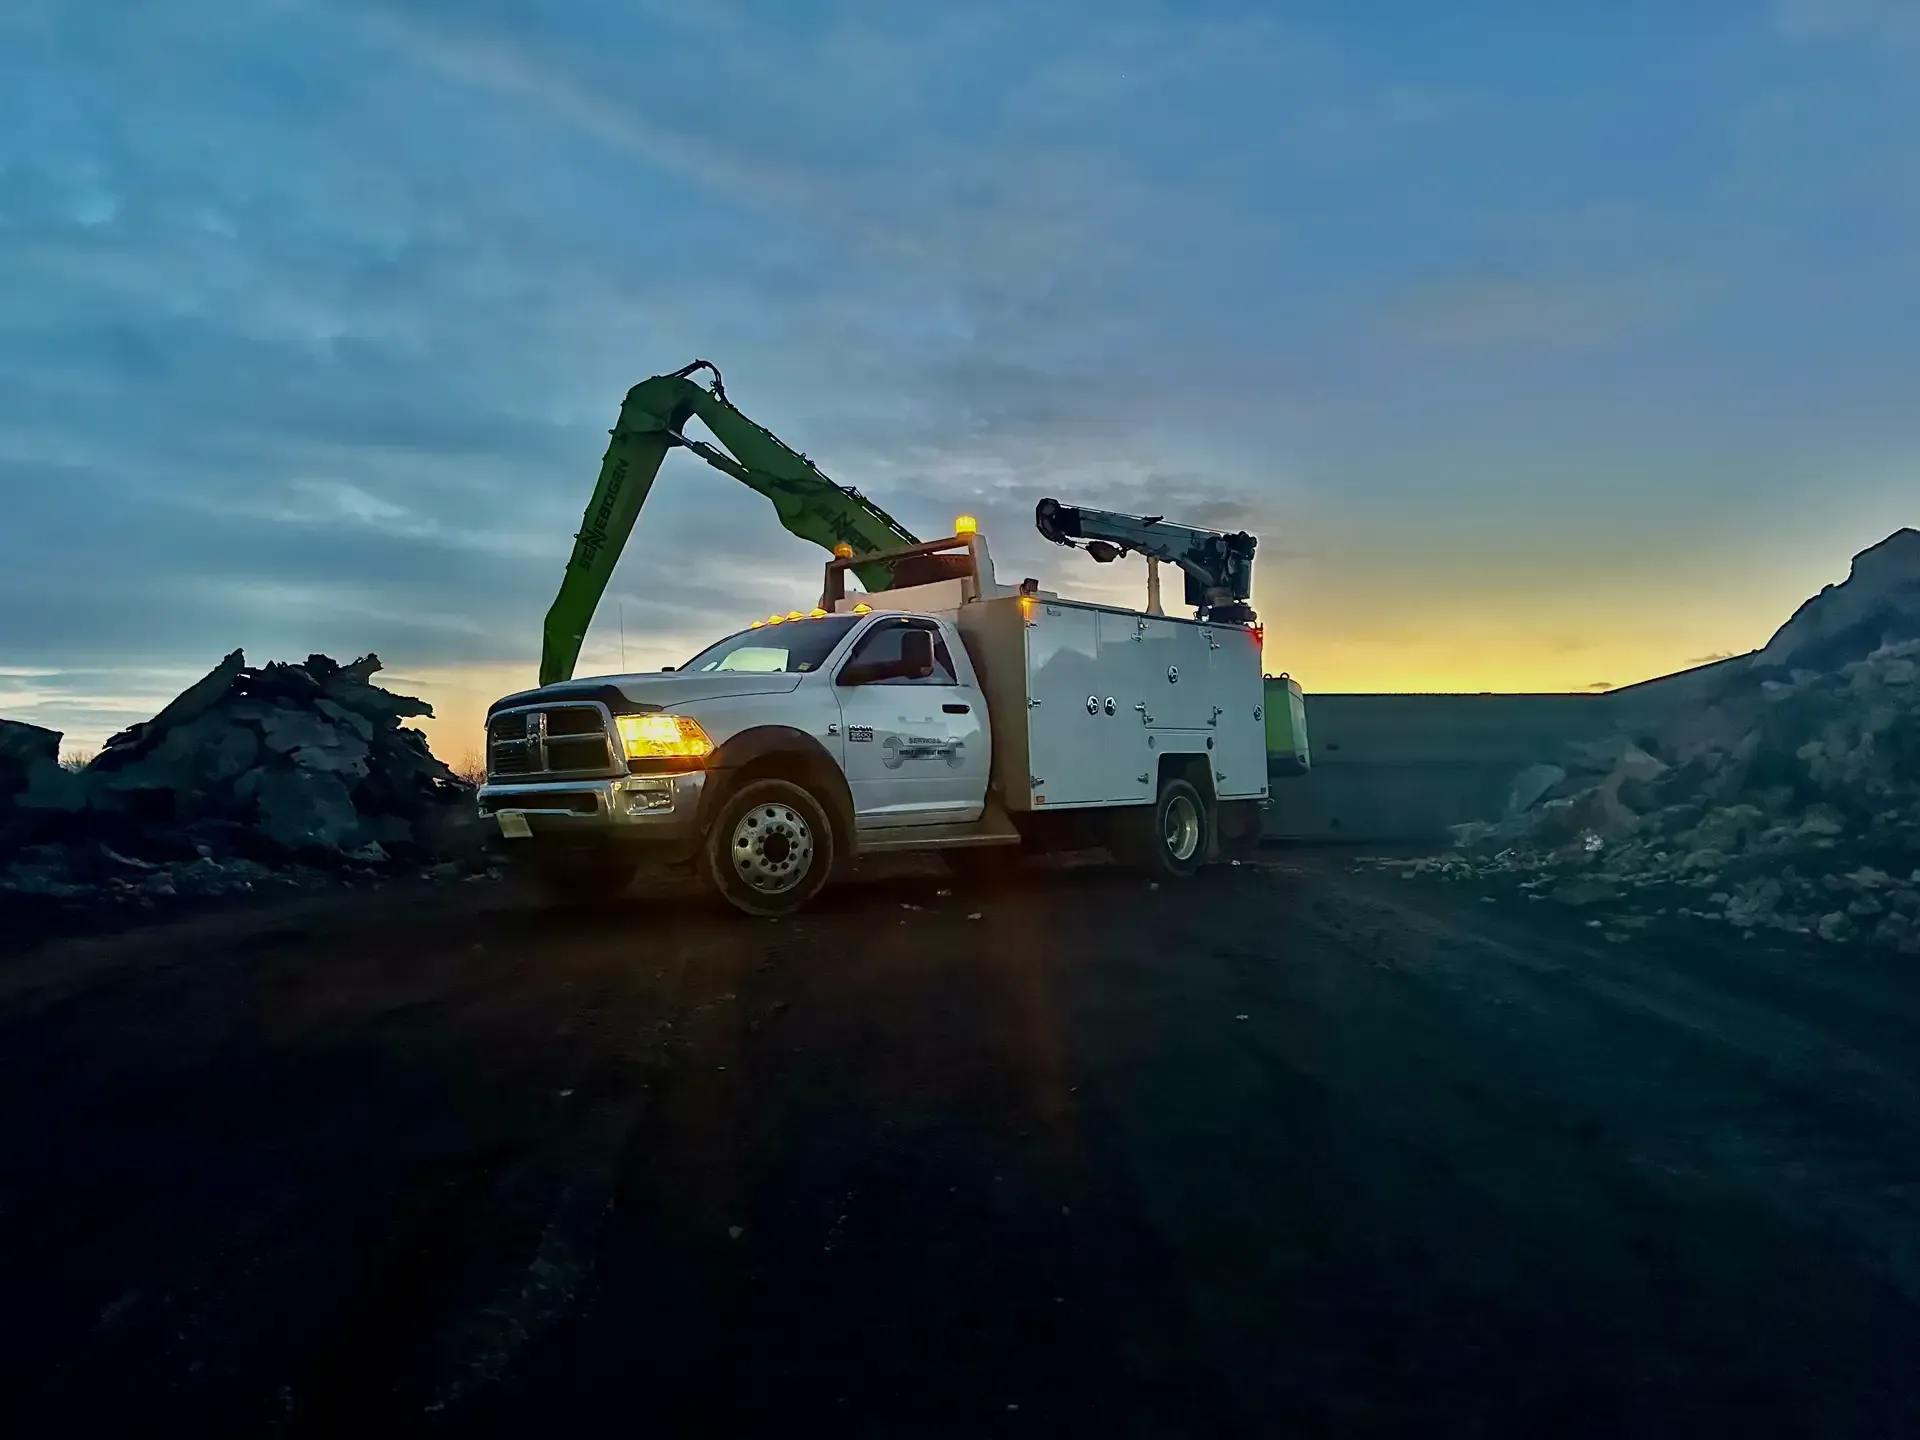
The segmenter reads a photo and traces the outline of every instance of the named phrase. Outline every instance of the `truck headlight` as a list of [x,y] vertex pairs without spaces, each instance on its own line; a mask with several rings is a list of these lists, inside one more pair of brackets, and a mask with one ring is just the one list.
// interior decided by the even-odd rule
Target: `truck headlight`
[[689,717],[660,713],[616,716],[616,723],[628,758],[701,758],[711,754],[714,748],[710,739],[697,721]]

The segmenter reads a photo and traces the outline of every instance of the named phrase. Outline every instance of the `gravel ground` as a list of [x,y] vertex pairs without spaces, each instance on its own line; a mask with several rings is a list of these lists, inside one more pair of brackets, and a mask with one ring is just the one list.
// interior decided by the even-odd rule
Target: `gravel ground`
[[1920,982],[1890,958],[1675,929],[1608,944],[1575,913],[1367,870],[1339,852],[1284,851],[1159,890],[1103,866],[1060,867],[987,892],[929,873],[877,874],[839,888],[798,920],[753,923],[666,893],[556,916],[493,881],[311,895],[13,948],[0,974],[0,1392],[26,1433],[617,1433],[834,1435],[1920,1434]]

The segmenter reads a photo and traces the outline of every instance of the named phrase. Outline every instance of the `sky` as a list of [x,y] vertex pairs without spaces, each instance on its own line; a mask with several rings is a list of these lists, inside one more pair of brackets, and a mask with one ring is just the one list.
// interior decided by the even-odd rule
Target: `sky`
[[[53,726],[90,749],[240,646],[250,661],[378,652],[389,683],[437,705],[428,733],[450,761],[473,749],[485,702],[533,679],[541,629],[625,388],[700,357],[717,363],[738,406],[925,536],[977,514],[1005,577],[1122,602],[1144,593],[1139,562],[1100,568],[1032,532],[1039,496],[1255,531],[1267,667],[1317,691],[1579,689],[1623,684],[1761,644],[1796,604],[1920,510],[1920,0],[1597,0],[1351,4],[1236,0],[971,0],[950,5],[722,0],[9,0],[0,7],[0,715]],[[823,556],[781,529],[765,501],[685,455],[669,458],[586,642],[580,674],[669,665],[753,617],[811,602]]]

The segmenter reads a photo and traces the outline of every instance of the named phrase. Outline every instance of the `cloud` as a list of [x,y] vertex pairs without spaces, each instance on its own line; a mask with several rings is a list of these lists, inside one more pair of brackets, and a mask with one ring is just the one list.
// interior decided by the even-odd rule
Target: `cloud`
[[1678,288],[1649,280],[1604,282],[1572,280],[1554,283],[1517,278],[1476,277],[1424,286],[1409,293],[1387,312],[1392,330],[1422,344],[1444,347],[1524,346],[1572,349],[1617,343],[1635,336],[1668,317]]
[[1850,39],[1862,39],[1904,47],[1920,44],[1920,5],[1911,0],[1777,0],[1772,14],[1777,28],[1788,40],[1805,43]]

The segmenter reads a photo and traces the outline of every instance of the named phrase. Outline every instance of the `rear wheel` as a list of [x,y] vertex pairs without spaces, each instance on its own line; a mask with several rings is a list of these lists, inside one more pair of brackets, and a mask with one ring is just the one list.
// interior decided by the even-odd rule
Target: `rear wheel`
[[1207,805],[1197,789],[1185,779],[1170,777],[1163,779],[1154,804],[1114,813],[1115,832],[1111,847],[1118,861],[1154,878],[1185,878],[1197,872],[1206,857],[1209,844],[1210,817]]
[[833,835],[825,807],[804,787],[781,778],[747,782],[723,803],[705,839],[708,876],[726,901],[743,912],[757,917],[789,914],[807,903],[823,887],[835,861]]

